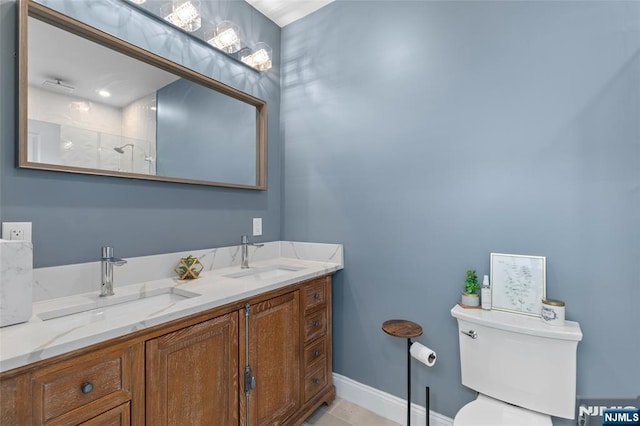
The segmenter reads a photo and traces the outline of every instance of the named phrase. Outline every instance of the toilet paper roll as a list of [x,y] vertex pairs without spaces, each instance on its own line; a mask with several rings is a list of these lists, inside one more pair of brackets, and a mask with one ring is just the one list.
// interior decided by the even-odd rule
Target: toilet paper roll
[[429,367],[431,367],[435,364],[436,360],[436,353],[431,349],[415,341],[410,348],[410,353],[412,357],[421,362]]

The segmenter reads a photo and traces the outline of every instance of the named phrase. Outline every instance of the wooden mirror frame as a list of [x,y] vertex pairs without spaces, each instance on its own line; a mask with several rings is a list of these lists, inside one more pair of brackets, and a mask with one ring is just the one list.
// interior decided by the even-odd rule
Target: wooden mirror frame
[[[85,174],[120,177],[158,181],[259,190],[267,190],[267,117],[266,102],[260,99],[190,69],[74,19],[32,0],[19,0],[18,23],[18,167],[24,168]],[[256,107],[256,185],[249,185],[161,176],[111,170],[96,169],[32,162],[28,160],[27,144],[28,138],[28,52],[27,27],[29,16],[101,45],[114,51],[136,59],[203,86]]]

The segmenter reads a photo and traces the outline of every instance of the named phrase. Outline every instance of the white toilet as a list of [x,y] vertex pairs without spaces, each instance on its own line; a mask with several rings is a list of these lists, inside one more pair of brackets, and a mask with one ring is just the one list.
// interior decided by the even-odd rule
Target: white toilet
[[575,419],[576,382],[576,355],[578,342],[583,338],[578,322],[565,321],[563,326],[554,326],[543,323],[540,318],[493,310],[465,309],[457,305],[450,312],[458,320],[462,384],[478,392],[478,397],[460,409],[454,419],[453,426],[500,425],[509,426],[552,425],[551,416]]

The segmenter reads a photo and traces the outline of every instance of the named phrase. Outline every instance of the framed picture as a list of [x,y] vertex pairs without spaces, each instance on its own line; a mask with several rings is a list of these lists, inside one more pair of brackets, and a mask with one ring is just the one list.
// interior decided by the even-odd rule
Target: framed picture
[[491,253],[490,271],[491,277],[491,289],[492,309],[538,317],[541,317],[542,300],[546,294],[546,257],[495,253]]

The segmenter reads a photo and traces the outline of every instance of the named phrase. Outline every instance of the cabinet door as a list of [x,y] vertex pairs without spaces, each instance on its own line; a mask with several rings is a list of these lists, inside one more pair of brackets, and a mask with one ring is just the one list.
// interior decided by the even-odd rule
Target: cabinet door
[[171,333],[146,342],[146,424],[155,426],[164,425],[214,425],[226,426],[238,424],[238,397],[239,393],[238,372],[238,312],[233,312]]
[[[300,347],[299,292],[295,291],[260,303],[250,305],[249,324],[249,362],[257,385],[251,392],[249,398],[249,425],[254,426],[282,424],[285,420],[297,411],[300,406]],[[245,340],[244,327],[241,327],[241,360],[245,360]],[[246,407],[244,403],[241,410],[242,424],[246,424]]]

